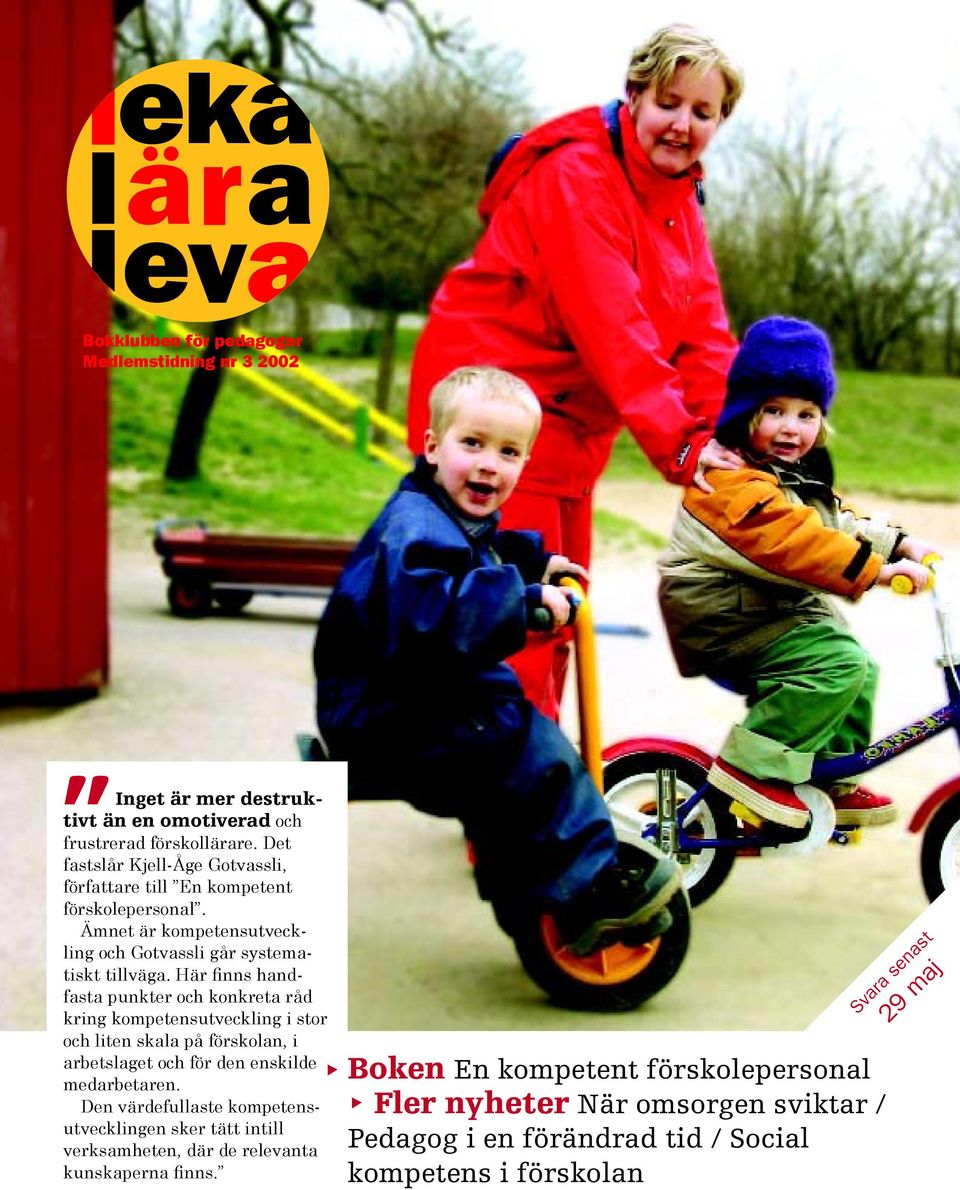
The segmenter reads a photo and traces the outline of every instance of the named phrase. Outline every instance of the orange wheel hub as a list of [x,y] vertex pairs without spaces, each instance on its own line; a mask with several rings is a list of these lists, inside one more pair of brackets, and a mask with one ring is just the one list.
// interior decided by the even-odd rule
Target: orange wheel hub
[[660,946],[660,937],[639,946],[630,946],[619,943],[603,948],[588,956],[581,956],[571,953],[562,940],[553,918],[548,915],[542,915],[540,924],[541,934],[546,948],[556,966],[565,973],[581,982],[594,985],[603,985],[623,983],[635,977],[651,963]]

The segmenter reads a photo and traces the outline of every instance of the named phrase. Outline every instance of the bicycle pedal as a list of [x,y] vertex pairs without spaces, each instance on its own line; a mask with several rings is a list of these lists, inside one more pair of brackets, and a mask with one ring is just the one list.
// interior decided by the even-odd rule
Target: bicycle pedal
[[637,947],[645,945],[666,933],[673,926],[673,915],[668,907],[664,907],[646,922],[626,929],[612,940],[628,947]]
[[830,841],[833,845],[846,846],[857,846],[862,843],[863,835],[862,827],[838,827]]
[[764,819],[758,815],[753,811],[738,801],[735,800],[731,802],[730,809],[736,818],[755,827],[760,827],[764,825]]

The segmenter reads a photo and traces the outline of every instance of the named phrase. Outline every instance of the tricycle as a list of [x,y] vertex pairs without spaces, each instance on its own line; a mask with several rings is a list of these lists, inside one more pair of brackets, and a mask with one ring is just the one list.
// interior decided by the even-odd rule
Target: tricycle
[[[678,971],[689,947],[690,907],[686,891],[681,889],[667,902],[672,922],[666,932],[649,941],[632,940],[627,932],[621,939],[586,956],[573,953],[563,942],[551,913],[532,907],[493,904],[496,919],[512,939],[522,966],[558,1007],[599,1012],[632,1010],[666,986]],[[573,631],[582,758],[600,790],[603,777],[595,633],[590,607],[581,587],[568,576],[561,581],[570,588],[576,609]],[[350,801],[389,800],[395,796],[394,791],[359,785],[351,780],[348,768],[348,797]],[[300,756],[307,761],[328,759],[322,741],[312,735],[297,735]],[[620,862],[627,867],[636,844],[620,838]]]

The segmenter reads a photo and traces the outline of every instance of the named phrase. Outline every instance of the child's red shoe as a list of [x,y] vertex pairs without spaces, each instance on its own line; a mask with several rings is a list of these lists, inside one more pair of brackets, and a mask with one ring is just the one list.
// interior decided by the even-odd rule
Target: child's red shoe
[[874,793],[861,786],[852,787],[840,785],[829,788],[828,793],[832,800],[836,811],[836,824],[841,827],[873,826],[885,824],[896,818],[896,809],[891,798],[884,795]]
[[708,774],[708,782],[764,819],[792,829],[801,829],[807,825],[809,818],[809,809],[796,795],[792,786],[785,782],[769,779],[760,779],[734,767],[721,758],[716,758]]

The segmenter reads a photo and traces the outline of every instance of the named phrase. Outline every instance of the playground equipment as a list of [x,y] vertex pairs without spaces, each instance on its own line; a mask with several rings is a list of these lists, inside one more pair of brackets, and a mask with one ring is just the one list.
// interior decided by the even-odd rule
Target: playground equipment
[[[272,356],[250,347],[236,347],[242,361],[239,367],[228,346],[229,374],[255,387],[261,392],[315,424],[362,456],[384,464],[399,473],[405,473],[410,466],[405,426],[322,374],[297,356],[290,355]],[[184,324],[158,316],[150,320],[158,334],[179,336],[184,351],[200,351],[200,345],[192,346],[196,336]],[[331,403],[340,416],[333,416],[296,392],[289,384],[281,385],[273,376],[279,360],[285,361],[281,373],[287,381],[299,381]],[[256,343],[258,334],[249,328],[240,326],[233,339]],[[400,449],[400,455],[372,440],[371,429],[379,430],[385,439]],[[127,303],[123,303],[140,318],[145,317],[142,312]]]

